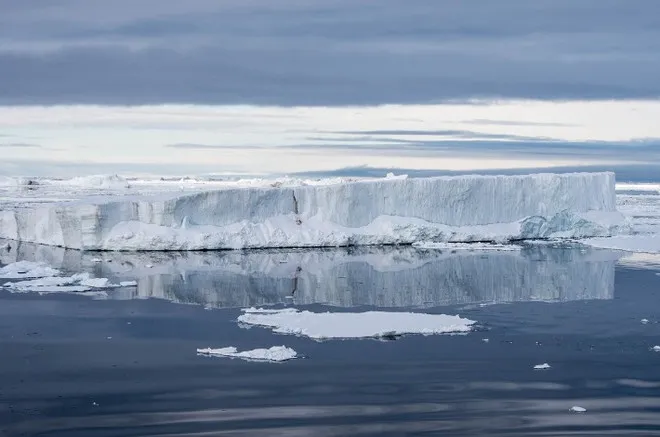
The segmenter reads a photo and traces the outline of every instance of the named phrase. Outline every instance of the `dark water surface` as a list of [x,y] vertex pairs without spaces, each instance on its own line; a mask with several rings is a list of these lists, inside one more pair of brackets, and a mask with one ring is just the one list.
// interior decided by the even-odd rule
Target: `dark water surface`
[[[66,294],[14,294],[0,290],[0,436],[229,436],[474,435],[505,436],[660,435],[660,354],[649,349],[660,342],[660,280],[654,266],[625,262],[620,252],[574,248],[527,247],[515,252],[439,252],[407,248],[306,251],[149,254],[94,254],[22,245],[0,255],[2,265],[22,259],[44,261],[69,273],[86,271],[115,280],[137,280],[137,287],[114,290],[102,299]],[[292,306],[315,310],[350,311],[381,309],[456,314],[478,321],[481,329],[464,336],[407,336],[393,341],[353,340],[318,342],[301,337],[278,335],[261,328],[243,329],[235,323],[241,308],[255,305]],[[196,348],[236,346],[239,350],[285,344],[306,358],[278,364],[196,356]],[[553,367],[545,371],[532,370],[534,365],[547,362]],[[584,414],[568,412],[574,404],[588,409]]]

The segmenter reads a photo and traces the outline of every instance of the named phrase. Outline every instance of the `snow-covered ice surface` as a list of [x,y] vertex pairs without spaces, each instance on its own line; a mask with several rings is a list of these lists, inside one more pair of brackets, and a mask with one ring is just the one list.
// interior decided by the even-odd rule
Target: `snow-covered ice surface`
[[87,272],[75,274],[71,276],[63,276],[61,271],[48,266],[44,262],[38,263],[27,261],[19,261],[0,268],[0,279],[13,279],[4,283],[0,283],[0,287],[15,292],[37,292],[42,293],[65,292],[81,292],[96,291],[127,286],[125,283],[113,284],[106,278],[94,278]]
[[298,357],[297,351],[285,346],[275,346],[268,348],[260,348],[249,350],[239,352],[236,347],[215,348],[198,348],[196,352],[200,355],[216,357],[220,357],[237,358],[248,361],[265,362],[278,362],[289,361]]
[[370,311],[358,313],[340,312],[327,312],[319,313],[299,310],[292,308],[270,310],[268,309],[251,308],[243,310],[244,314],[238,317],[238,322],[245,325],[271,328],[275,333],[299,335],[318,340],[335,339],[378,338],[411,334],[421,334],[425,335],[466,333],[471,331],[475,322],[455,315],[413,313],[407,312],[396,312]]
[[[520,176],[466,176],[423,178],[390,177],[356,181],[340,179],[309,181],[302,180],[211,182],[206,184],[179,182],[173,187],[165,183],[140,186],[138,181],[128,182],[128,189],[121,179],[109,177],[67,181],[67,187],[82,185],[95,189],[98,195],[81,194],[73,201],[25,205],[6,199],[0,215],[0,237],[79,249],[118,250],[176,250],[408,244],[420,241],[435,242],[503,242],[522,239],[573,238],[613,235],[628,230],[628,224],[616,209],[614,177],[613,173],[575,173],[571,174],[543,174]],[[49,187],[57,186],[62,193],[75,197],[76,191],[62,190],[62,182],[49,181]],[[39,191],[38,184],[27,185],[27,193]],[[24,201],[31,196],[22,192],[19,197]]]
[[435,242],[423,241],[421,242],[416,242],[412,244],[414,247],[422,249],[431,249],[454,250],[485,250],[508,251],[513,251],[520,250],[522,246],[515,244],[507,244],[485,243],[476,242],[472,243],[461,243]]
[[617,183],[616,187],[617,193],[617,209],[628,218],[631,228],[632,235],[618,235],[584,239],[582,243],[596,247],[616,249],[639,253],[660,254],[660,183]]
[[60,271],[49,266],[43,262],[23,261],[9,263],[0,269],[0,279],[14,279],[37,278],[42,278],[60,275]]

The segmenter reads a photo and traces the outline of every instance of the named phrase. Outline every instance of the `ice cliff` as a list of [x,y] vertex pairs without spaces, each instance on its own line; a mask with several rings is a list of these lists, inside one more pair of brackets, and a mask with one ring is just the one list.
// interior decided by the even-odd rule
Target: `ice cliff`
[[214,190],[195,193],[173,193],[148,196],[103,196],[27,208],[16,208],[0,212],[0,237],[16,240],[86,250],[177,250],[406,244],[418,241],[506,241],[524,239],[605,236],[615,233],[625,225],[624,218],[615,209],[615,178],[613,173],[576,173],[572,174],[541,174],[521,176],[469,176],[399,179],[393,178],[336,184],[283,187],[249,187]]

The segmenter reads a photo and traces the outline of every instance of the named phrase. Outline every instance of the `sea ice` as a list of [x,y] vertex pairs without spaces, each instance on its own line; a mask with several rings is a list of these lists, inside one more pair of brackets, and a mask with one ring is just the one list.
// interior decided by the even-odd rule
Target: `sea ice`
[[237,347],[229,347],[214,349],[211,348],[197,349],[197,353],[201,355],[223,357],[238,358],[249,361],[274,362],[279,362],[291,360],[297,358],[297,352],[290,348],[283,346],[274,346],[268,349],[262,348],[238,352]]
[[545,370],[551,368],[551,366],[547,363],[542,363],[544,364],[535,365],[534,368],[536,370]]
[[42,278],[60,275],[60,271],[52,268],[46,264],[41,262],[19,261],[18,262],[12,263],[0,268],[0,279],[21,279]]
[[328,339],[378,338],[410,334],[436,334],[467,333],[473,329],[474,321],[456,316],[440,314],[430,314],[403,312],[391,312],[371,311],[359,313],[341,312],[333,312],[317,313],[290,308],[274,310],[250,308],[244,309],[244,313],[237,319],[240,324],[271,328],[276,333],[300,335],[319,340]]
[[52,268],[40,263],[33,263],[22,261],[17,263],[11,264],[5,267],[8,273],[4,276],[0,276],[5,279],[25,279],[20,281],[12,281],[4,283],[2,287],[15,292],[38,292],[42,293],[63,292],[85,292],[119,287],[111,282],[106,278],[92,278],[89,273],[81,273],[70,276],[62,276],[60,271]]
[[587,411],[584,407],[578,406],[574,406],[570,408],[571,413],[572,412],[583,413]]
[[656,345],[657,346],[653,346],[652,349],[651,347],[652,351],[656,352],[660,352],[660,346]]
[[0,211],[0,237],[4,238],[79,249],[100,250],[176,250],[410,244],[419,241],[450,242],[504,242],[523,239],[576,238],[611,235],[628,229],[626,219],[616,209],[613,173],[575,173],[571,174],[541,174],[521,176],[466,176],[423,178],[389,178],[335,183],[321,181],[314,184],[275,184],[269,187],[242,186],[195,192],[172,192],[148,195],[91,197],[69,202],[58,202]]
[[639,235],[620,235],[607,237],[589,238],[580,241],[583,243],[595,247],[613,249],[634,252],[640,252],[654,254],[660,254],[660,234],[641,234]]

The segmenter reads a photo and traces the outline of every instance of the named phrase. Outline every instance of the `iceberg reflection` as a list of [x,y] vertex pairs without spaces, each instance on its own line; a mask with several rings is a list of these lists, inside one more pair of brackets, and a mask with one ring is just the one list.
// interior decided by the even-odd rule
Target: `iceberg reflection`
[[180,303],[193,303],[215,308],[291,303],[302,305],[318,303],[342,307],[366,306],[385,307],[427,307],[470,304],[530,301],[569,301],[613,298],[615,264],[620,256],[619,252],[595,249],[556,248],[544,246],[524,246],[518,251],[446,251],[418,249],[411,247],[370,247],[312,250],[283,250],[159,253],[93,253],[27,244],[13,243],[11,248],[0,252],[0,261],[4,264],[22,260],[46,262],[52,266],[72,273],[87,272],[116,281],[137,280],[137,287],[109,291],[108,299],[134,299],[157,298]]

